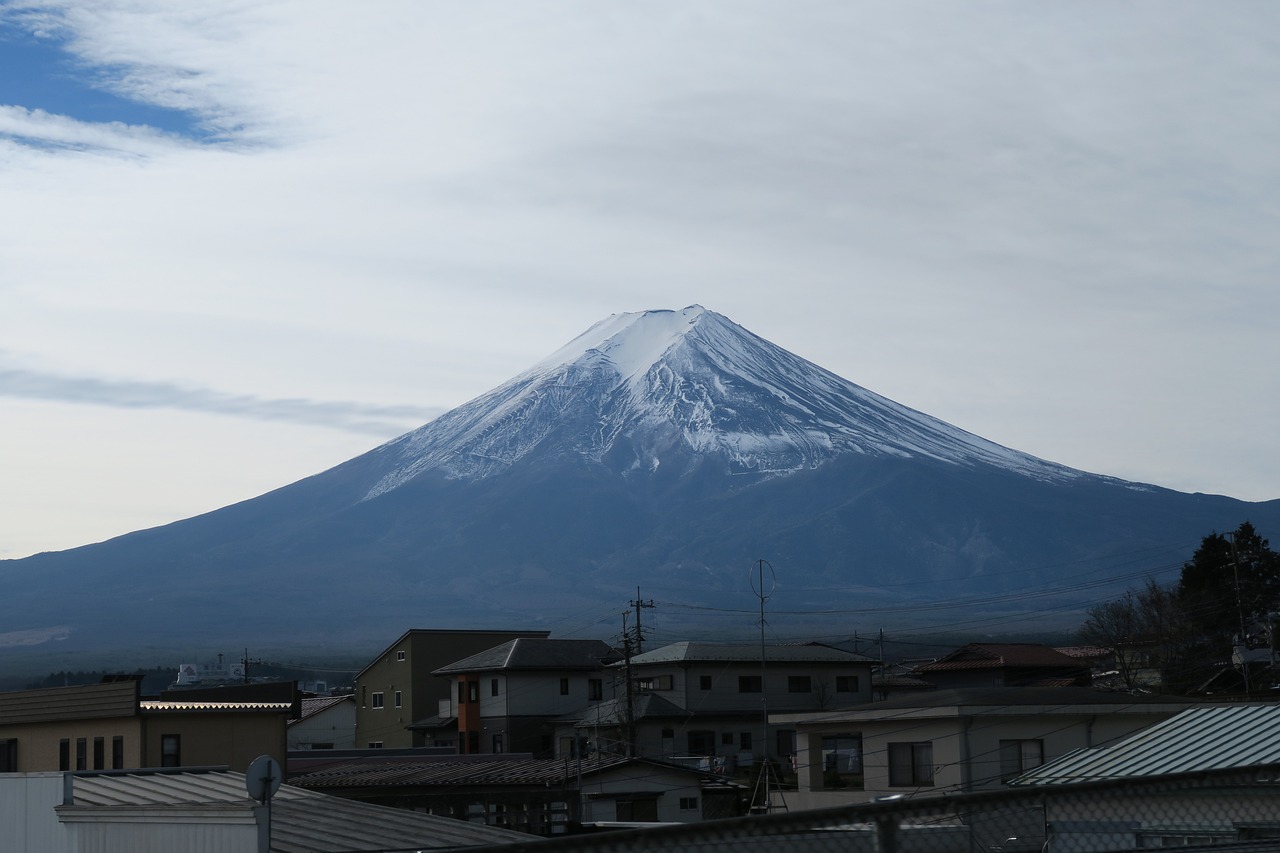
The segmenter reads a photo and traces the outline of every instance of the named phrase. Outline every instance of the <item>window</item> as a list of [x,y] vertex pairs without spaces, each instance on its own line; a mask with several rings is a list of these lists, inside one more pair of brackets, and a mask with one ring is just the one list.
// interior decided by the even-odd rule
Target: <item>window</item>
[[662,728],[661,731],[661,738],[664,740],[673,740],[675,736],[674,729],[670,728]]
[[698,807],[698,797],[681,797],[679,800],[679,810],[696,810]]
[[467,681],[468,701],[472,703],[478,702],[479,694],[479,685],[478,681]]
[[713,755],[715,751],[715,732],[705,730],[693,730],[688,732],[688,754],[693,755]]
[[788,676],[788,692],[793,693],[808,693],[812,692],[812,684],[810,676]]
[[673,689],[673,676],[668,674],[638,679],[636,682],[637,688],[642,691],[647,691],[664,690],[668,691]]
[[459,680],[457,684],[457,703],[460,705],[466,703],[466,686],[464,681]]
[[105,768],[105,741],[103,737],[99,736],[94,738],[93,745],[93,769],[100,770]]
[[492,735],[491,751],[495,754],[499,754],[503,753],[504,741],[502,733]]
[[491,679],[490,686],[490,695],[494,697],[499,696],[499,679],[495,678]]
[[1019,775],[1044,763],[1043,746],[1043,740],[1003,740],[999,742],[1001,766],[1001,780],[1006,781]]
[[181,749],[180,745],[181,741],[180,735],[176,734],[161,734],[161,767],[176,767],[181,766]]
[[563,676],[559,681],[559,689],[560,695],[569,696],[570,689],[569,678]]
[[371,741],[367,743],[367,748],[372,749],[383,749],[383,741]]
[[859,692],[859,676],[836,676],[836,693],[855,693]]
[[616,817],[617,821],[636,822],[657,822],[657,798],[636,798],[636,799],[616,801]]
[[123,769],[124,765],[124,740],[123,736],[114,736],[112,740],[112,769]]
[[699,678],[699,689],[705,691],[711,690],[713,682],[712,676],[706,675],[701,675]]
[[744,732],[739,734],[739,749],[742,751],[750,751],[753,747],[753,738],[751,732]]
[[476,731],[467,732],[467,754],[478,754],[480,751],[480,732]]
[[932,742],[916,742],[914,743],[888,743],[889,771],[889,785],[898,787],[907,786],[931,786],[933,782]]
[[762,676],[739,676],[738,683],[738,693],[760,693],[763,691],[762,680]]
[[776,754],[780,756],[787,756],[797,752],[796,731],[789,729],[777,729],[775,735],[775,740]]
[[603,698],[603,683],[602,679],[596,678],[589,678],[588,683],[589,701],[601,701]]
[[406,652],[402,650],[398,650],[396,653],[396,662],[402,662],[406,660]]
[[76,741],[76,770],[83,770],[87,769],[87,742],[85,738],[78,738]]
[[62,738],[59,743],[59,771],[67,771],[71,769],[70,762],[70,741],[66,738]]
[[18,742],[16,738],[9,738],[7,739],[0,739],[0,773],[18,772],[17,755]]
[[860,735],[855,733],[839,733],[822,737],[821,746],[824,790],[848,787],[859,789],[863,787],[862,740]]
[[382,709],[384,706],[384,693],[380,691],[372,693],[372,709]]
[[395,708],[402,708],[402,691],[396,690],[393,695],[394,705]]

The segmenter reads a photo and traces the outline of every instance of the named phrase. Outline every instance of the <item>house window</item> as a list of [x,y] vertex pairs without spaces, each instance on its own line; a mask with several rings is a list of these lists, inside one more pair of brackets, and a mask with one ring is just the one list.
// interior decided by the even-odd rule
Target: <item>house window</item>
[[382,709],[384,706],[384,693],[379,691],[372,694],[372,709]]
[[114,736],[112,742],[112,769],[123,769],[124,765],[124,740],[123,736]]
[[734,735],[730,732],[723,732],[721,735],[721,744],[727,746],[732,746],[734,742]]
[[467,681],[468,701],[472,703],[478,702],[479,692],[479,685],[478,681]]
[[696,810],[698,807],[698,797],[681,797],[679,800],[679,810]]
[[480,751],[480,732],[476,731],[467,732],[467,750],[468,754],[478,754]]
[[161,767],[176,767],[181,766],[181,739],[179,734],[161,734]]
[[502,733],[492,735],[492,753],[497,754],[503,753],[504,742]]
[[753,738],[751,732],[742,732],[739,736],[739,749],[742,751],[750,751],[753,747]]
[[701,675],[699,678],[699,690],[708,691],[712,689],[713,680],[711,675]]
[[406,660],[406,652],[402,650],[398,650],[396,653],[396,662],[402,662]]
[[775,743],[777,756],[786,756],[794,754],[797,750],[796,737],[796,731],[789,729],[778,729],[775,734]]
[[1001,780],[1006,782],[1024,772],[1044,764],[1043,741],[1038,739],[1033,740],[1003,740],[999,741],[1001,765]]
[[59,771],[70,771],[70,742],[68,738],[64,738],[59,740]]
[[371,741],[367,743],[367,748],[372,749],[383,749],[383,741]]
[[760,693],[763,691],[762,676],[755,675],[751,676],[739,676],[738,683],[738,693]]
[[396,690],[393,695],[394,703],[395,708],[402,708],[402,691]]
[[788,692],[793,693],[808,693],[812,692],[812,684],[810,676],[788,676]]
[[822,737],[821,745],[823,777],[823,789],[830,789],[848,787],[859,789],[863,786],[862,742],[861,735],[854,733],[839,733]]
[[499,679],[495,678],[491,679],[490,686],[490,695],[494,697],[499,696],[500,691],[499,684]]
[[76,770],[83,770],[87,769],[87,742],[85,738],[78,738],[76,741]]
[[601,701],[603,698],[603,679],[595,678],[588,679],[589,697],[589,701]]
[[693,730],[688,732],[688,754],[693,755],[715,755],[715,732],[705,730]]
[[17,754],[18,742],[16,738],[0,739],[0,773],[18,773]]
[[898,787],[911,786],[933,786],[933,762],[931,742],[888,743],[889,771],[889,785]]
[[100,770],[105,768],[105,742],[104,738],[99,736],[94,738],[93,745],[93,769]]
[[835,680],[837,693],[855,693],[859,692],[859,676],[837,676]]
[[616,801],[616,817],[617,821],[636,822],[657,822],[657,798],[636,798],[636,799]]
[[466,687],[465,682],[460,680],[457,684],[457,701],[459,705],[466,703]]
[[559,681],[559,689],[560,695],[566,696],[569,695],[570,687],[569,678],[563,676]]

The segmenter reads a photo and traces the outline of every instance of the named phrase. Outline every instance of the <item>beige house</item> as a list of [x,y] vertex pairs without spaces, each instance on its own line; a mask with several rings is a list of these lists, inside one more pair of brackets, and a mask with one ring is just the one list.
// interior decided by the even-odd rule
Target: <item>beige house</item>
[[257,756],[270,755],[283,763],[286,752],[286,723],[296,710],[295,703],[274,701],[224,701],[180,698],[142,699],[139,681],[131,678],[102,684],[0,693],[0,772],[91,770],[155,767],[226,766],[242,772]]
[[546,638],[548,631],[517,631],[410,629],[395,640],[358,673],[355,679],[355,744],[357,748],[407,748],[415,746],[413,733],[407,728],[413,721],[439,714],[440,702],[449,700],[451,684],[449,679],[433,676],[434,670],[516,638],[525,637]]
[[1019,688],[933,690],[913,697],[826,712],[770,715],[771,724],[797,729],[797,793],[787,795],[791,808],[816,808],[863,802],[890,795],[931,796],[996,789],[1021,773],[1080,748],[1109,744],[1196,704],[1181,698],[1104,692],[1085,688]]

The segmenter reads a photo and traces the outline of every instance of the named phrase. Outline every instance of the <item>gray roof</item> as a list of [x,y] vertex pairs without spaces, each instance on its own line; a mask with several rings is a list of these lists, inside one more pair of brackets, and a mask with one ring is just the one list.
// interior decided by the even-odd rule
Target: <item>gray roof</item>
[[1052,784],[1243,767],[1280,762],[1280,705],[1235,705],[1231,706],[1191,708],[1107,747],[1080,749],[1026,773],[1010,783],[1019,785]]
[[449,675],[482,672],[520,670],[598,670],[605,664],[619,659],[620,655],[607,644],[599,640],[577,639],[517,638],[435,670],[434,675]]
[[765,662],[788,663],[871,663],[872,659],[867,656],[819,644],[796,644],[768,646],[762,647],[757,644],[723,644],[685,641],[675,643],[631,657],[632,666],[659,663],[726,662],[759,663],[763,652]]
[[291,783],[310,789],[336,789],[399,786],[466,787],[517,787],[561,785],[581,775],[590,776],[629,764],[642,764],[665,768],[674,772],[705,775],[699,771],[685,767],[627,757],[598,755],[578,762],[574,759],[539,759],[496,756],[484,761],[464,760],[456,756],[431,760],[394,762],[366,760],[334,765],[295,777]]
[[[693,716],[691,712],[653,693],[642,693],[633,697],[634,718],[638,720],[670,718],[686,719]],[[588,728],[596,726],[615,726],[622,725],[626,718],[626,698],[620,698],[603,701],[585,710],[574,726]]]
[[[422,849],[500,844],[529,839],[527,834],[399,809],[374,805],[283,785],[272,799],[272,853],[335,853],[342,851],[412,847]],[[170,810],[176,822],[189,808],[233,810],[241,806],[247,815],[256,803],[247,794],[244,774],[214,769],[210,771],[146,771],[75,776],[73,803],[57,807],[60,813],[110,808],[123,814],[139,808],[152,815]]]

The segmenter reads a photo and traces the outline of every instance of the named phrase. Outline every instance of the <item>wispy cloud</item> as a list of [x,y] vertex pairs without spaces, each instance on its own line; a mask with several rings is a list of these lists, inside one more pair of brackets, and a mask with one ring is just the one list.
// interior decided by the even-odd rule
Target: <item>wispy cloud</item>
[[0,369],[0,396],[122,408],[162,408],[325,427],[357,433],[382,436],[412,429],[442,413],[439,409],[300,399],[266,399],[250,395],[229,394],[199,387],[186,387],[172,383],[111,380],[93,377],[77,377],[17,369]]

